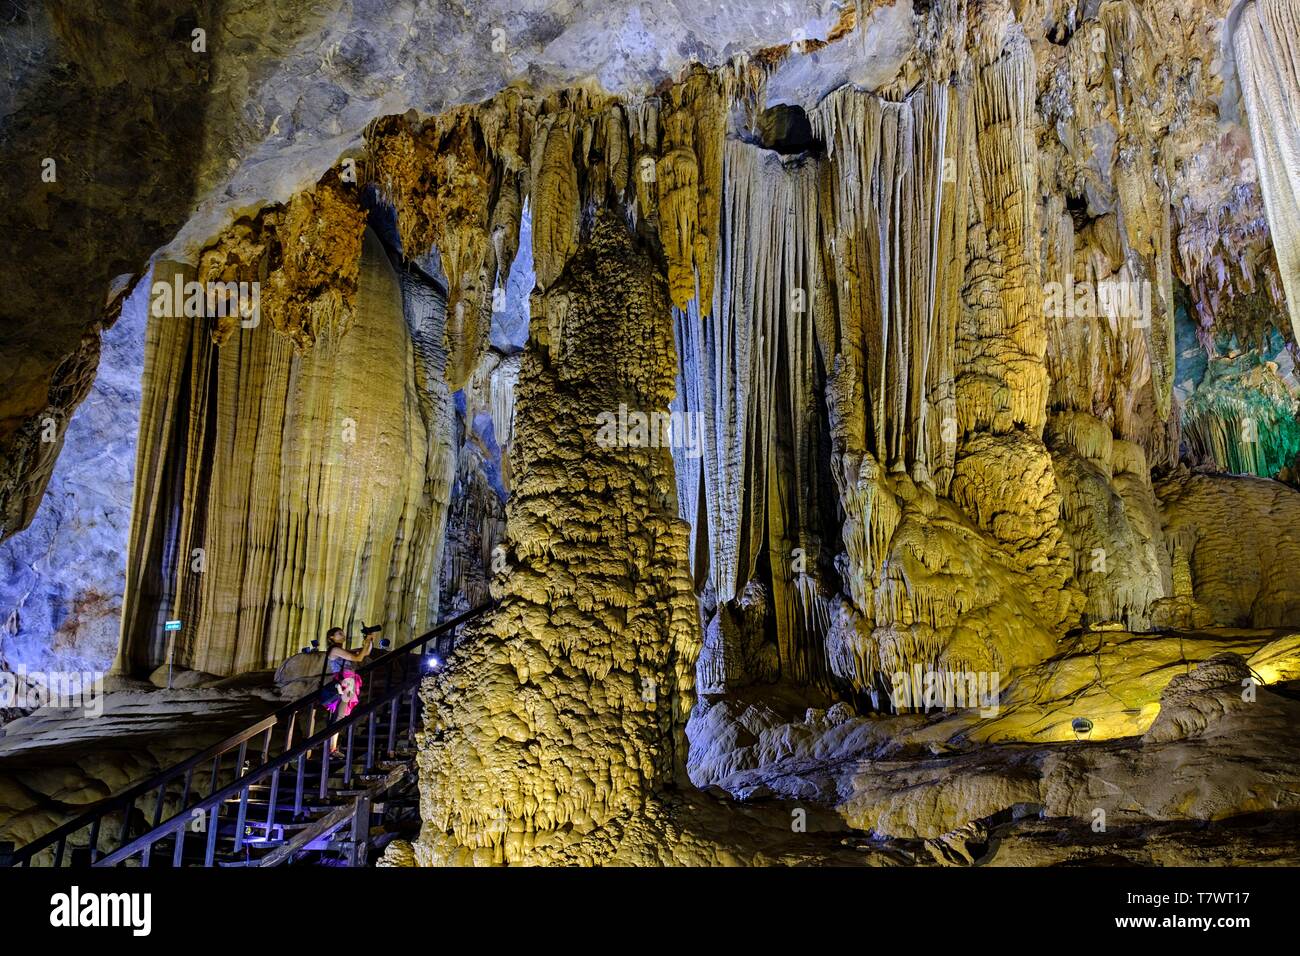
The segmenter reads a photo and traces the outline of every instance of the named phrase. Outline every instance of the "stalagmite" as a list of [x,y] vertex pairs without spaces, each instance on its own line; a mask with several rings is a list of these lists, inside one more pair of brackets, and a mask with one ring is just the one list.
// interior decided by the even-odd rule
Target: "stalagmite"
[[[420,862],[616,862],[649,803],[673,781],[684,763],[682,729],[693,702],[694,666],[699,647],[697,612],[687,567],[687,526],[677,518],[669,449],[613,443],[600,438],[600,416],[624,406],[648,411],[668,409],[676,366],[666,286],[615,215],[603,211],[568,267],[536,305],[533,338],[520,371],[514,428],[515,492],[507,506],[510,568],[500,581],[501,604],[473,640],[460,644],[446,680],[432,677],[423,690],[431,731],[420,754],[424,828],[415,852]],[[562,341],[535,333],[561,300],[566,313]]]
[[559,276],[565,264],[577,247],[580,210],[577,174],[573,154],[572,130],[568,127],[572,119],[563,113],[543,119],[534,140],[534,166],[532,199],[534,256],[538,287],[548,289]]
[[1060,494],[1061,523],[1074,555],[1074,574],[1086,596],[1084,612],[1091,623],[1121,623],[1135,630],[1151,627],[1157,604],[1172,593],[1171,569],[1162,534],[1145,454],[1137,444],[1113,439],[1107,425],[1085,413],[1060,413],[1049,420],[1047,440]]
[[440,574],[441,586],[440,606],[448,612],[460,612],[483,606],[491,599],[490,580],[504,548],[505,518],[501,491],[491,483],[482,450],[473,442],[463,442],[457,457]]

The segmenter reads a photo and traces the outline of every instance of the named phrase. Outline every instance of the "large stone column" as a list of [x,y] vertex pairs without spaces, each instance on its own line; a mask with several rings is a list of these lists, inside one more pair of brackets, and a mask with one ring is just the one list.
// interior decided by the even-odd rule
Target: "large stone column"
[[601,212],[589,237],[546,293],[535,295],[530,340],[520,373],[511,452],[514,488],[507,510],[508,569],[496,578],[500,605],[423,689],[427,728],[419,757],[423,830],[414,854],[419,864],[607,862],[641,853],[628,846],[647,814],[657,816],[657,796],[671,787],[686,756],[682,729],[693,700],[693,671],[700,636],[687,559],[688,526],[677,517],[672,459],[662,432],[652,447],[608,443],[601,414],[665,413],[673,394],[676,360],[666,282],[617,216]]

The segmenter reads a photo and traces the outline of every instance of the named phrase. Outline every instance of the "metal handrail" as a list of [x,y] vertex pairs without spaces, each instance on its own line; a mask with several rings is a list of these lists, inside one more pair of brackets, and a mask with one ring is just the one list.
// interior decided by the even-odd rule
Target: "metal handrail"
[[[66,843],[67,838],[118,810],[134,805],[140,796],[159,788],[168,787],[182,774],[191,772],[200,765],[223,756],[231,750],[274,726],[276,719],[273,714],[198,753],[119,793],[111,795],[98,801],[80,815],[11,853],[9,866],[28,866],[32,858],[44,850],[61,842]],[[61,864],[62,853],[61,849],[56,855],[56,866]]]
[[[418,680],[408,678],[405,682],[387,689],[382,697],[357,708],[349,716],[331,724],[284,753],[179,812],[128,843],[98,860],[94,866],[113,866],[151,847],[160,840],[174,834],[182,842],[191,822],[202,811],[207,819],[205,831],[210,847],[215,843],[216,827],[216,813],[220,805],[236,795],[245,796],[250,787],[269,775],[281,773],[292,763],[305,759],[311,750],[320,748],[323,778],[328,777],[330,756],[327,741],[346,730],[351,738],[353,728],[364,718],[369,718],[413,688]],[[182,844],[178,843],[175,856],[180,856]],[[207,859],[210,866],[211,853]]]
[[[407,655],[413,648],[422,648],[430,641],[476,617],[494,605],[492,601],[475,608],[464,612],[439,624],[432,630],[398,647],[392,649],[353,669],[358,675],[365,675],[382,664],[389,668],[399,656]],[[270,716],[278,720],[301,709],[308,704],[314,704],[319,695],[319,690],[314,690],[273,712]]]
[[[315,689],[220,742],[118,793],[98,801],[78,816],[16,850],[10,855],[7,865],[27,867],[36,855],[51,847],[56,847],[54,866],[60,866],[70,837],[90,826],[89,847],[92,865],[97,862],[100,825],[105,817],[120,810],[124,814],[118,844],[125,840],[136,801],[142,796],[158,790],[154,816],[155,827],[159,826],[167,789],[184,774],[185,784],[178,816],[191,816],[206,800],[190,805],[188,801],[194,769],[208,762],[212,762],[210,791],[215,791],[222,759],[233,749],[240,749],[235,765],[236,784],[242,777],[248,742],[259,734],[264,735],[260,768],[267,768],[275,729],[288,717],[284,746],[292,749],[297,713],[311,707],[309,735],[314,731],[315,708],[319,701],[319,689]],[[386,676],[386,695],[376,703],[381,705],[391,700],[393,670],[400,660],[495,606],[489,602],[444,621],[423,635],[385,653],[355,669],[358,674],[374,674],[382,665]],[[373,681],[363,681],[364,704],[356,711],[369,713],[374,693]],[[331,724],[326,737],[335,736],[343,722]],[[398,685],[398,696],[408,685],[404,682]]]

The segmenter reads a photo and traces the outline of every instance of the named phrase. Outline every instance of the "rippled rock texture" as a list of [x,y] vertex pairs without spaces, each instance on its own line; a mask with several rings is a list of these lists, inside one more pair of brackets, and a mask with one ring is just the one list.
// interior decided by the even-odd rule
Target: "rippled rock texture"
[[[79,307],[36,349],[38,302],[20,297],[4,425],[0,534],[30,522],[68,414],[89,388],[104,319],[155,249],[154,280],[259,283],[260,315],[150,311],[143,360],[140,424],[117,670],[142,675],[163,661],[162,618],[184,616],[181,664],[222,676],[270,668],[333,624],[383,623],[397,640],[417,635],[447,609],[499,601],[423,688],[422,836],[389,862],[460,863],[891,861],[996,862],[995,830],[1015,844],[1009,861],[1063,853],[1021,820],[1057,820],[1071,833],[1105,818],[1122,831],[1296,811],[1295,680],[1297,464],[1295,0],[1024,0],[819,4],[423,4],[223,5],[169,21],[175,49],[135,74],[116,31],[90,44],[98,14],[44,6],[9,25],[51,56],[24,63],[5,133],[40,167],[39,82],[91,97],[90,116],[125,101],[107,128],[148,140],[140,197],[126,197],[111,175],[9,186],[20,225],[52,266],[94,261],[57,293]],[[100,229],[62,243],[60,202],[100,225],[105,209],[133,223],[107,257]],[[185,70],[201,112],[178,124],[145,93]],[[150,124],[205,134],[185,157]],[[1166,829],[1156,860],[1177,858],[1178,831]],[[804,831],[789,823],[806,802],[821,817]],[[33,437],[42,413],[55,420],[53,443]],[[737,808],[693,786],[767,804]]]

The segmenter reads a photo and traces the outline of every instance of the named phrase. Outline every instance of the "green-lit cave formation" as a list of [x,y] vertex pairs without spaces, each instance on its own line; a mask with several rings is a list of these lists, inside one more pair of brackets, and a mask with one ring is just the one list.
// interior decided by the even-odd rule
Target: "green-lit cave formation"
[[[15,209],[16,232],[67,251],[48,212],[61,204],[128,221],[111,275],[48,285],[81,309],[57,320],[57,347],[32,350],[33,328],[5,319],[9,392],[0,422],[0,667],[11,674],[70,661],[111,671],[109,698],[146,698],[169,670],[168,618],[186,622],[170,666],[195,693],[270,687],[270,673],[331,627],[376,624],[399,646],[454,614],[490,603],[420,687],[419,830],[387,845],[384,864],[1240,863],[1300,861],[1300,377],[1300,7],[1295,0],[866,0],[682,12],[671,4],[614,2],[599,22],[561,11],[542,26],[495,1],[471,17],[436,3],[407,22],[319,4],[270,28],[253,10],[215,11],[200,97],[213,138],[198,158],[167,150],[190,193],[80,196],[75,179]],[[75,805],[166,764],[163,755],[78,757],[79,795],[4,782],[4,744],[50,723],[14,708],[0,748],[0,837],[33,839]],[[54,3],[22,21],[51,56],[77,68],[94,48],[85,23]],[[71,70],[108,108],[133,85],[105,65],[130,50],[106,35],[97,67]],[[5,142],[35,156],[37,80],[16,87]],[[92,488],[94,427],[128,437]],[[257,289],[254,308],[227,310],[189,288]]]

